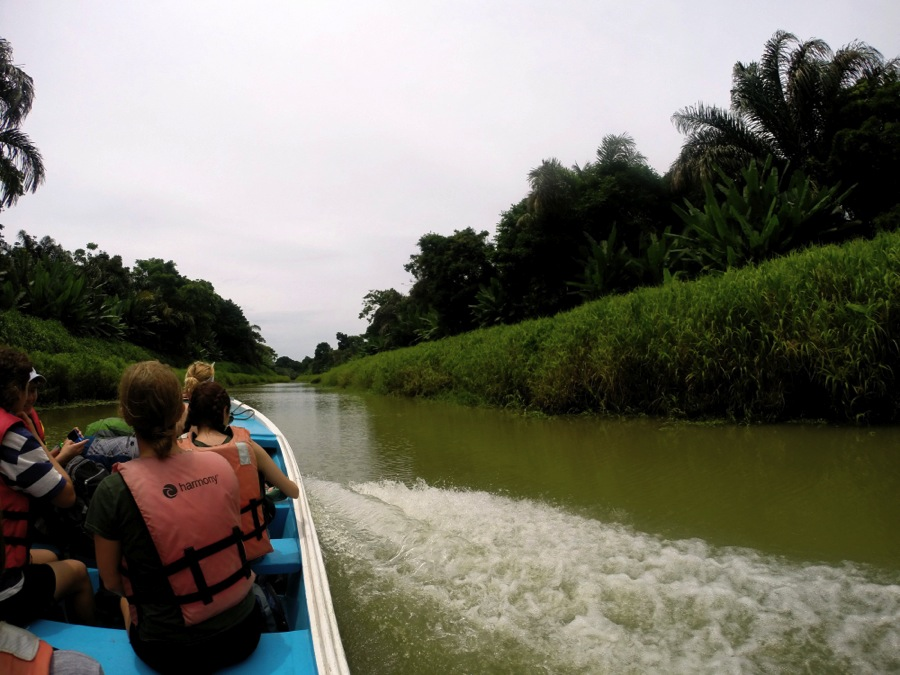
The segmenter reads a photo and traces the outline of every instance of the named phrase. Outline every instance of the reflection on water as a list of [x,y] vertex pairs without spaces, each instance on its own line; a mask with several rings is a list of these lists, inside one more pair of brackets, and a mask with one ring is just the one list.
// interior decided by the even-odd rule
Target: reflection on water
[[[354,673],[657,673],[900,672],[900,464],[900,428],[859,429],[801,425],[746,427],[709,427],[667,424],[652,420],[536,419],[433,403],[325,392],[293,384],[243,388],[232,393],[269,415],[290,438],[304,475],[325,552],[336,608],[350,663]],[[80,424],[110,414],[82,412]],[[70,416],[57,425],[61,435],[73,424]]]

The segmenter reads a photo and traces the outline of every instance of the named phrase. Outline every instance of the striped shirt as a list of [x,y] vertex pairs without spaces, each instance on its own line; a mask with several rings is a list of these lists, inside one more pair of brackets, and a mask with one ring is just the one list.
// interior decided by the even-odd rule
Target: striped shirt
[[[40,444],[23,425],[16,424],[7,431],[0,444],[0,478],[6,486],[40,500],[51,500],[66,486],[66,478],[60,474],[48,459],[44,450]],[[11,570],[0,576],[0,600],[10,597],[21,589],[21,570]]]

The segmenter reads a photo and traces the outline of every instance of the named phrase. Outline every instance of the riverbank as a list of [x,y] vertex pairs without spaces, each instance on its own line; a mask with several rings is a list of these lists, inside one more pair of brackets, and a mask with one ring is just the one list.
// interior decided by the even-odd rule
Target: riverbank
[[[72,336],[58,321],[40,319],[13,311],[0,312],[0,344],[10,345],[27,353],[38,372],[45,376],[47,382],[40,392],[40,407],[115,400],[121,375],[129,364],[145,360],[167,360],[150,351],[126,342]],[[216,362],[216,379],[226,387],[238,385],[289,381],[287,377],[265,368],[251,368],[226,362]],[[170,363],[181,379],[185,370]]]
[[900,315],[890,310],[900,302],[900,232],[834,246],[819,247],[725,274],[607,297],[554,317],[487,329],[353,361],[322,374],[320,384],[396,395],[450,399],[464,403],[554,414],[642,414],[691,419],[716,418],[745,422],[809,419],[861,423],[891,423],[900,420],[900,396],[895,375],[900,367]]

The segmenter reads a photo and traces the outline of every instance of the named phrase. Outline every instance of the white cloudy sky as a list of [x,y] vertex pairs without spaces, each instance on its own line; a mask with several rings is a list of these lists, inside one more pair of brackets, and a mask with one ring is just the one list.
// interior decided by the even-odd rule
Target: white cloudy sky
[[682,140],[669,119],[674,111],[699,101],[727,106],[732,64],[759,59],[765,41],[780,28],[804,38],[820,37],[836,48],[860,38],[890,57],[900,55],[900,3],[895,0],[761,0],[737,3],[726,0],[452,0],[237,1],[231,0],[0,0],[0,35],[12,43],[15,62],[34,78],[37,99],[23,127],[41,150],[47,169],[46,184],[0,215],[8,241],[22,228],[33,236],[49,235],[70,251],[92,242],[130,265],[143,258],[174,260],[183,276],[209,280],[221,296],[235,301],[278,354],[300,359],[324,341],[336,346],[335,333],[361,334],[367,324],[358,318],[363,296],[371,289],[409,290],[411,279],[403,269],[422,234],[472,228],[493,233],[501,212],[527,194],[527,171],[553,156],[567,165],[591,161],[603,135],[628,132],[660,174],[674,161]]

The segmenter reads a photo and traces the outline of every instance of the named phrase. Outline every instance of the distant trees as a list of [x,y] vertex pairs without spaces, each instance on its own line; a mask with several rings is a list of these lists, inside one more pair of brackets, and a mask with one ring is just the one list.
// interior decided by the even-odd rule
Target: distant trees
[[32,78],[13,63],[12,47],[7,40],[0,38],[0,210],[12,205],[27,191],[34,192],[44,179],[45,171],[41,154],[26,134],[18,128],[31,109],[34,93]]
[[470,227],[447,236],[431,233],[420,238],[418,244],[421,253],[410,256],[410,261],[403,268],[414,277],[415,282],[410,291],[409,298],[418,315],[425,318],[416,335],[422,339],[435,339],[468,331],[479,326],[471,310],[480,288],[489,282],[493,272],[491,261],[491,247],[487,244],[488,232],[484,231],[477,233]]
[[261,336],[258,327],[250,325],[239,306],[219,296],[208,281],[186,279],[178,271],[174,262],[157,259],[138,260],[132,270],[124,266],[120,256],[110,256],[92,244],[71,254],[47,236],[39,240],[22,231],[12,246],[0,236],[0,311],[15,310],[42,318],[58,320],[74,334],[125,340],[173,358],[229,361],[250,365],[271,365],[274,355]]

